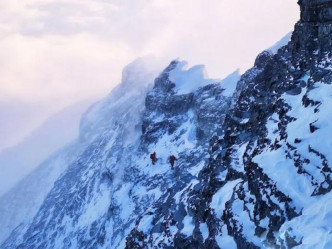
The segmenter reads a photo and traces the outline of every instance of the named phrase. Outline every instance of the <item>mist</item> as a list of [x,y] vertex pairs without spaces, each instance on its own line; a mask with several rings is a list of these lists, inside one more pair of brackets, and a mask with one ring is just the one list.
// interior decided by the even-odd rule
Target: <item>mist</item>
[[[0,4],[1,11],[0,16],[0,118],[0,151],[6,148],[16,146],[28,140],[33,130],[37,129],[48,118],[65,108],[90,99],[90,104],[106,95],[120,82],[122,69],[129,63],[139,57],[156,58],[150,64],[151,70],[160,70],[176,57],[189,61],[189,65],[200,64],[206,65],[208,75],[212,78],[222,78],[239,68],[242,72],[251,67],[257,54],[272,45],[290,31],[298,17],[298,7],[296,1],[282,0],[275,1],[257,0],[250,1],[240,0],[187,0],[177,1],[155,0],[139,0],[135,1],[125,0],[102,1],[76,0],[47,1],[35,0],[2,0]],[[69,138],[78,133],[77,124]],[[82,107],[80,115],[84,112]],[[78,117],[75,122],[80,122]],[[63,144],[68,141],[64,139]]]

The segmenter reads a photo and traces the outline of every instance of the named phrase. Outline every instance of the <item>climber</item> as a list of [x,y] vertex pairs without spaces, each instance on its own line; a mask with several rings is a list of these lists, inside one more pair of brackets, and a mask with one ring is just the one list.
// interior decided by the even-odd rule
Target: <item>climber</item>
[[174,169],[174,164],[176,159],[177,161],[177,158],[173,155],[172,154],[169,158],[169,161],[171,165],[171,169]]
[[153,166],[155,164],[157,160],[156,153],[157,152],[152,152],[154,153],[150,154],[150,158],[152,162]]

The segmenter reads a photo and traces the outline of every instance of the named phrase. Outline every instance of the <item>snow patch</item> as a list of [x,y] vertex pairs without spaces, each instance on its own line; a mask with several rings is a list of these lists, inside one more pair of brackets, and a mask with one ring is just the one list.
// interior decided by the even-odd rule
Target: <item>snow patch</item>
[[237,249],[237,246],[233,238],[234,237],[229,236],[228,233],[226,226],[223,226],[222,232],[222,236],[216,236],[216,238],[215,238],[217,243],[220,248],[235,249]]
[[231,181],[226,184],[213,196],[212,201],[210,207],[214,209],[218,218],[222,216],[222,213],[225,208],[225,206],[226,202],[230,200],[233,194],[233,190],[238,183],[241,182],[241,179],[236,179],[238,180]]
[[276,54],[280,48],[281,48],[287,45],[291,38],[292,34],[292,32],[290,32],[287,34],[280,40],[271,47],[268,49],[266,50],[268,51],[272,53],[272,54]]
[[187,70],[188,63],[185,61],[180,61],[177,65],[169,74],[169,78],[172,82],[176,84],[175,89],[174,89],[177,94],[186,94],[190,93],[194,91],[200,87],[216,82],[218,80],[208,79],[207,76],[206,70],[204,65],[197,65],[188,69]]
[[191,216],[187,215],[183,220],[184,227],[181,231],[181,233],[187,236],[187,237],[191,236],[195,227]]
[[221,84],[222,88],[224,88],[224,90],[222,94],[227,97],[231,97],[234,93],[236,89],[238,81],[241,79],[240,71],[239,69],[237,70],[222,80],[220,84]]
[[204,241],[209,237],[209,231],[208,227],[206,223],[201,223],[200,226],[200,230],[202,234],[203,238],[203,242]]

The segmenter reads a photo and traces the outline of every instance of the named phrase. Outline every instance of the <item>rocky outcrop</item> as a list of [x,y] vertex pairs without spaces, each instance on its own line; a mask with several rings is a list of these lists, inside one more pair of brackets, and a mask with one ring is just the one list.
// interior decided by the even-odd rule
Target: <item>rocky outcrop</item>
[[332,21],[332,1],[330,0],[299,0],[299,4],[301,8],[301,21],[304,22],[310,22],[314,23],[319,22],[328,22]]

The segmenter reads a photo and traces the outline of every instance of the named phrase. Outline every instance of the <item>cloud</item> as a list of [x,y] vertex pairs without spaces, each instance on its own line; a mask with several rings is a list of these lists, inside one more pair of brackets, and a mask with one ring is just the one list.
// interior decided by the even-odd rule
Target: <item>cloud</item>
[[10,36],[4,39],[0,40],[0,56],[2,61],[0,69],[2,94],[9,96],[19,96],[20,98],[33,100],[40,99],[48,99],[53,100],[56,98],[71,97],[75,99],[79,98],[88,94],[101,93],[97,86],[109,86],[110,89],[119,79],[119,75],[111,72],[120,72],[123,64],[130,56],[129,49],[125,44],[106,42],[101,40],[97,37],[87,34],[82,33],[80,34],[67,36],[49,35],[45,36],[41,39],[34,37],[25,37],[19,34]]
[[63,105],[76,100],[96,95],[106,94],[120,80],[121,70],[125,65],[139,56],[156,55],[166,64],[168,60],[179,57],[187,60],[193,64],[206,64],[211,77],[223,77],[237,68],[245,69],[251,66],[256,55],[263,49],[269,46],[291,30],[298,17],[297,1],[281,0],[268,1],[264,0],[179,0],[67,0],[1,0],[0,5],[0,81],[0,99],[17,98],[27,100],[49,99]]

